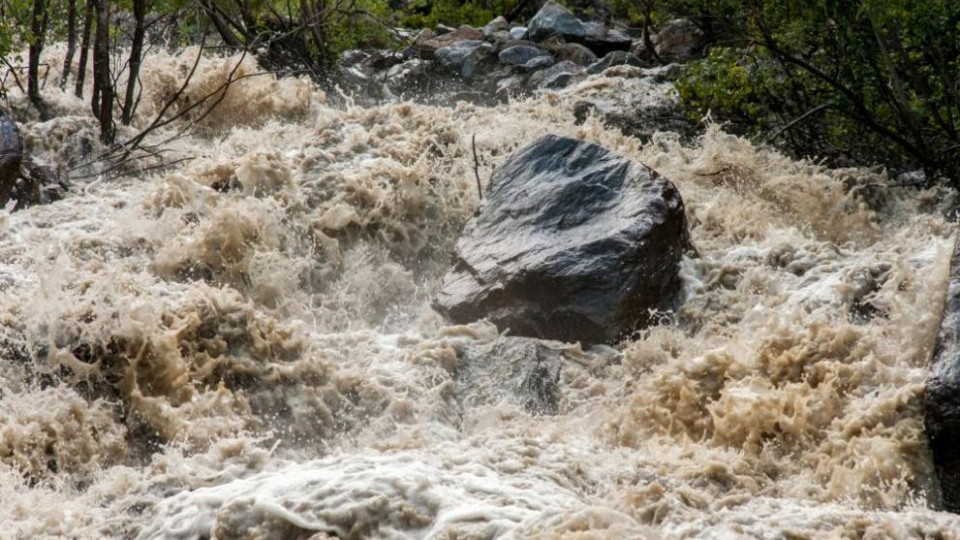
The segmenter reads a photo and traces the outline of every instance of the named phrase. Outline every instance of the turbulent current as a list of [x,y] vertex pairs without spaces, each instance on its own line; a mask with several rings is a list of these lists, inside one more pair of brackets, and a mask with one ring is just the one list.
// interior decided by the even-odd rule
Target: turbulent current
[[[29,117],[22,97],[12,92],[26,146],[38,158],[75,170],[72,191],[65,200],[0,216],[0,539],[381,539],[960,538],[960,517],[937,511],[938,493],[923,427],[924,379],[942,305],[955,227],[947,216],[955,202],[949,192],[896,189],[880,170],[833,170],[788,158],[710,125],[694,143],[664,132],[643,143],[592,118],[577,126],[572,105],[585,97],[635,91],[650,100],[671,99],[668,86],[650,72],[621,66],[564,90],[489,108],[462,103],[437,108],[402,102],[370,106],[335,104],[305,80],[243,77],[197,128],[156,148],[172,168],[107,172],[80,162],[83,153],[100,151],[89,105],[48,85],[44,95],[56,117],[44,123]],[[429,308],[460,231],[479,205],[471,143],[474,134],[482,181],[509,153],[545,132],[591,140],[657,170],[679,187],[697,252],[683,260],[684,303],[658,325],[609,348],[555,343],[563,352],[558,415],[531,415],[492,381],[467,400],[455,379],[462,350],[510,333],[483,321],[450,327]],[[145,127],[181,85],[196,50],[149,56],[143,69],[143,95],[135,125],[121,129],[121,139]],[[234,58],[206,58],[179,106],[210,92],[230,76]],[[49,65],[62,64],[63,49],[52,47]],[[255,74],[257,64],[246,58],[239,73]],[[156,140],[177,134],[173,123]]]

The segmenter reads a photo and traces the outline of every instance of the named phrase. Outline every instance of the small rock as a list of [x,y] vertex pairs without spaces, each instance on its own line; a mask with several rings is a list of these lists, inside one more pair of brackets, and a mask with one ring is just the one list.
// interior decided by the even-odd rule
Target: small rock
[[509,65],[522,65],[537,57],[550,56],[550,53],[542,49],[535,47],[521,45],[517,45],[505,49],[500,52],[498,58],[501,63]]
[[637,67],[647,67],[649,66],[633,54],[622,51],[613,51],[605,56],[600,60],[588,66],[586,70],[588,74],[597,74],[601,73],[610,67],[620,65],[627,65]]
[[436,35],[440,36],[441,35],[445,35],[454,32],[456,29],[450,26],[441,23],[435,27],[435,31]]
[[546,69],[537,72],[530,76],[528,83],[531,88],[552,89],[562,88],[569,85],[575,76],[583,71],[582,67],[569,61],[561,61]]
[[679,264],[682,252],[688,245],[683,203],[676,188],[663,177],[653,178],[645,167],[597,145],[571,138],[547,134],[516,152],[497,168],[480,213],[468,223],[456,248],[456,265],[446,276],[433,306],[454,322],[465,323],[485,318],[514,335],[590,343],[613,343],[635,329],[656,321],[650,311],[675,308],[680,292]]
[[518,40],[523,40],[527,39],[528,31],[527,27],[520,26],[509,29],[509,33],[511,39]]
[[566,40],[561,36],[555,35],[540,41],[537,45],[541,48],[553,54],[559,53],[567,44]]
[[17,178],[10,193],[10,199],[17,200],[14,210],[20,210],[32,206],[46,204],[63,199],[69,188],[68,184],[58,170],[29,158],[22,169],[21,176]]
[[576,43],[571,43],[564,46],[557,54],[557,59],[563,61],[570,61],[581,66],[587,66],[597,61],[597,56],[591,50],[584,46]]
[[508,31],[510,27],[508,21],[502,16],[498,16],[486,25],[484,26],[483,31],[486,36],[489,37],[493,36],[496,32],[503,31]]
[[529,22],[528,29],[530,39],[537,41],[556,35],[573,38],[583,38],[585,34],[584,24],[564,7],[552,0],[548,0]]
[[529,73],[550,67],[555,64],[555,59],[551,56],[541,56],[533,58],[526,63],[519,67],[520,71],[527,73]]
[[470,41],[482,41],[485,37],[482,31],[469,27],[464,26],[447,33],[426,39],[418,39],[417,46],[421,53],[425,55],[432,55],[439,49],[453,45],[459,42]]

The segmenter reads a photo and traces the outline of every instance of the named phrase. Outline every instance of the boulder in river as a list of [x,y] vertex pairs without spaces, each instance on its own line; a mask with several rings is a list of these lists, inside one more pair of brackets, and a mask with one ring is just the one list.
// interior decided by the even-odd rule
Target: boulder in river
[[951,262],[951,269],[945,305],[928,375],[925,396],[925,427],[941,489],[943,509],[960,514],[960,237],[958,237]]
[[548,0],[530,21],[528,27],[529,39],[537,41],[556,35],[572,38],[584,38],[586,31],[583,23],[565,8],[552,0]]
[[678,190],[665,178],[653,176],[645,167],[593,143],[547,134],[512,155],[497,170],[480,213],[470,221],[457,245],[455,267],[446,275],[434,306],[452,321],[463,323],[486,318],[515,335],[591,343],[613,342],[656,319],[652,311],[674,309],[680,295],[679,261],[688,244],[683,204]]
[[16,181],[20,175],[21,165],[23,158],[22,144],[20,134],[16,124],[12,118],[0,110],[0,204],[6,203],[12,196]]

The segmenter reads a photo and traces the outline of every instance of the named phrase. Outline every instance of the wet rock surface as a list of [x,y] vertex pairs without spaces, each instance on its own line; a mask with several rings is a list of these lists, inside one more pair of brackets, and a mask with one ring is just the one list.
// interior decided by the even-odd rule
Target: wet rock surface
[[0,205],[12,204],[11,210],[20,210],[30,206],[49,203],[63,198],[69,188],[63,173],[28,154],[16,122],[8,115],[0,111]]
[[652,322],[651,310],[669,310],[676,305],[680,288],[678,265],[687,243],[683,205],[677,189],[667,180],[653,177],[643,166],[599,146],[571,138],[545,135],[514,154],[497,169],[481,213],[468,224],[456,248],[456,264],[445,278],[434,307],[456,323],[486,318],[515,335],[592,343],[613,342],[637,328]]
[[23,157],[22,146],[19,131],[13,119],[4,112],[0,110],[0,204],[4,203],[11,198],[12,192],[16,181],[20,174],[21,164]]
[[925,395],[925,427],[940,484],[944,509],[955,513],[960,512],[960,242],[956,242],[953,254],[946,301],[929,371]]
[[523,337],[500,337],[495,340],[474,343],[465,348],[459,358],[456,377],[457,393],[461,402],[467,407],[497,403],[505,400],[514,402],[532,414],[554,414],[558,412],[560,396],[559,382],[562,363],[562,350],[553,346],[548,342]]

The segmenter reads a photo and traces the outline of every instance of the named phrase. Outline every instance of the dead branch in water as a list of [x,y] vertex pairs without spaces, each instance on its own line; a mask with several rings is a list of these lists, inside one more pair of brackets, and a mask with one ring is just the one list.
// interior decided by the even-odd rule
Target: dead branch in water
[[477,154],[476,149],[476,134],[472,134],[472,150],[474,162],[474,170],[475,176],[479,199],[482,201],[483,199],[483,195],[480,177],[479,174],[479,163]]

